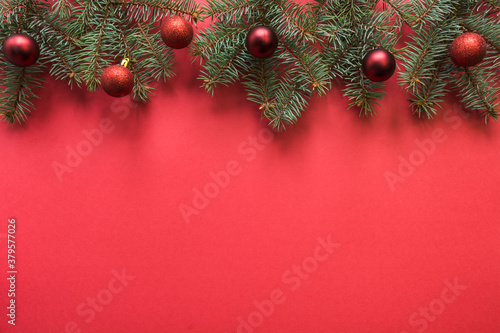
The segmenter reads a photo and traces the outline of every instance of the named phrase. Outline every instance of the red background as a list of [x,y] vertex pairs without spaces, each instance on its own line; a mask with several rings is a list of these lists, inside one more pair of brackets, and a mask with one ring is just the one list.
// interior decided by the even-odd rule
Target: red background
[[[263,143],[259,137],[268,133],[255,104],[248,102],[241,85],[220,89],[213,98],[199,88],[198,69],[186,50],[176,51],[177,76],[161,86],[150,103],[137,107],[126,98],[116,100],[100,92],[71,91],[63,82],[49,81],[26,125],[0,124],[0,203],[0,247],[6,252],[7,219],[14,217],[17,222],[17,326],[7,325],[7,280],[0,282],[2,316],[0,332],[44,333],[185,332],[233,333],[251,317],[258,328],[239,328],[240,333],[258,332],[379,333],[421,332],[492,333],[500,331],[500,231],[498,207],[500,125],[484,123],[478,115],[466,113],[451,96],[435,120],[420,120],[412,116],[407,96],[394,77],[388,83],[388,94],[374,118],[358,118],[356,110],[348,110],[339,85],[322,98],[315,98],[297,125],[275,135],[271,142]],[[229,184],[186,222],[180,211],[180,204],[192,206],[196,189],[202,190],[231,161],[237,161],[240,173],[230,176]],[[85,148],[85,131],[95,130],[106,117],[112,129],[72,170],[57,177],[53,163],[65,164],[69,149]],[[290,271],[308,260],[327,237],[339,245],[304,278]],[[91,320],[76,309],[98,295],[113,297]],[[254,301],[266,303],[277,288],[283,295],[269,316],[258,315]],[[464,287],[448,305],[438,300],[454,280]],[[118,286],[112,271],[134,276],[120,292],[109,294],[110,286]],[[398,167],[405,176],[391,186],[386,174],[399,175]],[[420,312],[431,306],[437,314],[426,320]],[[401,159],[419,163],[414,169],[404,170]],[[415,140],[427,142],[425,155]],[[430,143],[437,128],[440,142]],[[6,254],[0,263],[6,277]]]

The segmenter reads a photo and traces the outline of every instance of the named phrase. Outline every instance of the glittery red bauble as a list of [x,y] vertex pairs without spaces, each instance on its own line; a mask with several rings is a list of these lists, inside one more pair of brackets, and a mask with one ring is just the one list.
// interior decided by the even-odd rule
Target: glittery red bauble
[[481,62],[484,58],[486,54],[487,48],[487,44],[483,37],[476,33],[466,32],[456,38],[452,43],[450,49],[450,55],[454,63],[459,66],[464,67],[468,67],[476,65]]
[[11,63],[17,66],[23,67],[30,66],[38,60],[40,54],[40,50],[37,42],[30,36],[26,34],[22,33],[16,33],[11,35],[4,40],[2,50],[4,54],[6,59]]
[[172,16],[164,19],[161,25],[161,31],[160,29],[161,36],[166,45],[172,48],[177,49],[181,49],[187,47],[191,42],[193,38],[193,29],[191,24],[188,20],[183,17],[179,16]]
[[278,44],[278,38],[276,34],[270,27],[264,26],[256,26],[249,31],[246,37],[246,47],[249,52],[254,56],[258,58],[265,58],[270,57],[274,53],[277,48]]
[[396,67],[396,62],[395,58],[392,53],[384,49],[376,49],[368,52],[365,56],[362,61],[362,69],[364,74],[371,80],[377,82],[381,82],[387,80],[392,77],[395,71]]
[[104,70],[101,77],[101,84],[104,91],[109,95],[115,97],[122,97],[128,95],[132,91],[134,84],[134,79],[131,71],[127,68],[121,65],[116,64],[109,67]]

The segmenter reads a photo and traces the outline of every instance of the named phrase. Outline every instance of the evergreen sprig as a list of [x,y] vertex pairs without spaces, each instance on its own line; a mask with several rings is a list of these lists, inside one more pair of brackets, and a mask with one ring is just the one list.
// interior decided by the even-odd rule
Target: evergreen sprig
[[11,64],[2,59],[0,63],[3,69],[0,75],[0,80],[2,88],[0,95],[2,102],[0,105],[0,112],[2,119],[10,123],[18,122],[20,123],[25,122],[33,107],[33,99],[38,97],[34,92],[35,89],[41,88],[44,80],[39,77],[43,73],[43,69],[38,65],[34,65],[27,68],[18,67]]
[[[383,48],[396,54],[395,46],[399,38],[401,25],[406,18],[404,8],[395,7],[399,2],[387,2],[390,6],[382,8],[376,6],[377,2],[368,0],[325,0],[316,4],[313,8],[319,17],[317,34],[320,38],[322,49],[322,57],[329,70],[331,78],[345,83],[344,94],[351,100],[350,107],[358,107],[360,115],[375,115],[374,106],[384,95],[384,83],[373,82],[365,77],[361,69],[362,60],[368,51],[377,48]],[[391,18],[395,15],[401,17],[400,21]]]
[[[424,116],[431,118],[435,115],[446,94],[451,90],[456,91],[461,102],[469,109],[479,111],[485,118],[486,123],[488,118],[497,119],[500,93],[498,82],[499,76],[497,68],[500,51],[500,16],[498,16],[499,0],[482,1],[460,0],[426,1],[413,1],[414,7],[414,13],[412,19],[414,32],[411,36],[404,55],[404,71],[400,76],[400,82],[412,95],[411,99],[413,110],[419,117]],[[451,61],[449,53],[450,45],[457,36],[467,31],[480,34],[486,41],[488,45],[488,56],[479,65],[469,68],[459,67]]]
[[[433,118],[449,92],[454,91],[467,108],[479,112],[486,119],[498,119],[500,100],[500,73],[497,69],[500,62],[500,0],[318,0],[304,4],[291,0],[208,0],[201,8],[195,0],[38,0],[8,0],[0,2],[0,42],[13,33],[24,32],[34,37],[41,49],[41,56],[36,64],[26,68],[17,67],[7,62],[3,56],[0,60],[0,116],[8,122],[24,122],[33,108],[33,98],[37,98],[36,89],[43,87],[43,76],[46,72],[57,79],[67,81],[70,86],[84,87],[91,91],[100,89],[100,78],[105,68],[126,58],[130,59],[129,67],[134,77],[133,97],[143,101],[150,99],[153,81],[165,81],[173,76],[174,56],[172,50],[163,43],[158,30],[161,19],[169,15],[182,15],[193,23],[208,17],[212,21],[198,35],[192,46],[192,54],[200,59],[203,66],[200,76],[204,89],[213,94],[218,87],[241,81],[249,100],[258,104],[262,116],[277,130],[296,123],[314,95],[325,95],[333,79],[344,84],[344,94],[350,101],[350,106],[359,110],[360,115],[374,115],[374,108],[385,95],[384,84],[370,81],[361,70],[362,58],[373,48],[384,48],[392,52],[400,62],[399,83],[409,92],[413,112],[420,117]],[[487,41],[487,57],[478,65],[469,68],[457,67],[450,58],[449,48],[455,37],[467,31],[479,34]],[[249,30],[258,25],[267,25],[275,31],[279,39],[278,49],[269,59],[254,58],[245,47],[245,39]],[[403,31],[403,24],[413,29],[405,48],[399,50],[395,48]]]
[[183,1],[175,0],[110,0],[110,5],[119,7],[119,8],[122,13],[127,13],[134,21],[141,22],[157,21],[165,16],[178,15],[185,16],[192,21],[196,23],[196,22],[200,17],[201,12],[197,3],[193,0],[181,0]]
[[1,109],[3,119],[12,122],[17,121],[24,122],[33,105],[29,99],[36,97],[35,89],[41,87],[41,82],[36,75],[48,72],[57,79],[67,80],[70,85],[84,86],[91,91],[99,89],[101,74],[106,67],[126,57],[131,60],[129,67],[134,77],[133,96],[142,101],[149,100],[152,89],[152,81],[165,80],[173,76],[174,55],[171,49],[164,44],[158,31],[160,20],[165,15],[182,15],[195,22],[199,19],[201,11],[194,0],[89,0],[82,1],[60,0],[52,2],[36,0],[9,0],[0,3],[0,13],[4,18],[0,24],[0,42],[13,33],[24,32],[36,39],[41,51],[41,56],[36,65],[24,69],[9,65],[4,60],[0,69]]
[[192,0],[171,1],[147,0],[88,0],[77,6],[75,10],[78,14],[76,19],[80,23],[79,27],[83,32],[81,37],[82,45],[78,56],[82,61],[79,67],[88,89],[92,91],[100,88],[100,78],[104,69],[110,65],[124,58],[130,59],[129,68],[133,74],[134,80],[133,96],[142,101],[150,100],[150,93],[154,90],[151,86],[153,81],[161,80],[165,81],[174,75],[173,69],[174,57],[172,50],[164,44],[158,31],[159,21],[164,15],[178,14],[184,15],[193,21],[198,20],[200,12],[198,5]]
[[[324,95],[329,85],[328,69],[322,60],[318,49],[314,43],[314,16],[310,6],[298,4],[291,0],[253,0],[247,1],[209,0],[203,8],[203,15],[212,19],[211,24],[200,33],[193,46],[193,54],[201,59],[203,67],[200,77],[203,81],[202,86],[210,93],[214,93],[215,88],[241,80],[250,100],[259,104],[262,116],[275,128],[284,129],[286,125],[294,124],[306,108],[313,94]],[[246,48],[245,41],[248,31],[257,25],[266,25],[275,31],[279,40],[278,49],[270,58],[260,59],[253,57]]]

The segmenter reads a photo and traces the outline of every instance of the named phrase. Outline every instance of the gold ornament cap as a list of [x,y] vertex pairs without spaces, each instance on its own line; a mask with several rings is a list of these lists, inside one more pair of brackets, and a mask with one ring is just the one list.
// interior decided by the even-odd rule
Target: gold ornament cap
[[130,59],[128,58],[124,58],[121,63],[121,65],[127,68],[130,61]]

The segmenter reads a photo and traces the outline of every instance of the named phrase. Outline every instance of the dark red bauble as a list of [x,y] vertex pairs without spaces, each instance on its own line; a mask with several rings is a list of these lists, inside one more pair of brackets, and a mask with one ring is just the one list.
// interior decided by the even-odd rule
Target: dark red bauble
[[30,66],[37,61],[40,55],[40,50],[37,42],[30,36],[26,34],[22,33],[16,33],[11,35],[4,40],[2,50],[4,54],[6,59],[11,63],[17,66],[24,67]]
[[134,79],[131,71],[127,68],[121,65],[116,64],[108,67],[103,72],[101,78],[101,84],[104,91],[109,95],[115,97],[122,97],[128,95],[132,91],[134,84]]
[[164,19],[161,25],[160,32],[162,38],[166,45],[172,48],[177,49],[181,49],[187,47],[191,42],[193,38],[193,29],[191,24],[188,20],[183,17],[179,16],[172,16]]
[[486,54],[487,50],[487,46],[486,42],[483,37],[476,33],[466,32],[456,38],[452,43],[450,49],[450,55],[454,63],[459,66],[464,67],[468,67],[476,65],[480,63],[484,58]]
[[276,51],[278,44],[278,38],[276,34],[270,27],[264,26],[256,26],[249,31],[246,37],[246,47],[249,52],[254,56],[258,58],[265,58],[269,57]]
[[396,62],[395,58],[392,53],[384,49],[375,49],[368,52],[365,56],[362,61],[362,69],[364,74],[371,80],[375,82],[380,82],[385,81],[392,77],[395,71],[396,67]]

